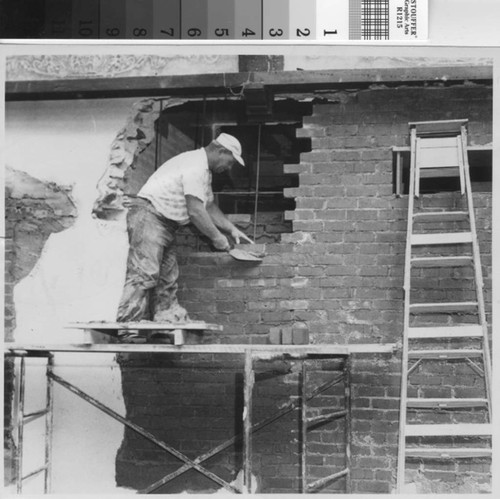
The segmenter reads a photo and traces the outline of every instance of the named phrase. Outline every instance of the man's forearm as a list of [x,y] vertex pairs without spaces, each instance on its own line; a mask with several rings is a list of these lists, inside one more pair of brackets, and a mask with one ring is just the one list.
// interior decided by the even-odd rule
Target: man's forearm
[[211,216],[200,201],[195,198],[188,200],[187,204],[188,208],[188,213],[191,221],[202,233],[213,241],[223,236],[215,224]]
[[217,205],[212,203],[207,206],[207,211],[211,219],[215,226],[224,231],[229,233],[236,227],[231,223]]

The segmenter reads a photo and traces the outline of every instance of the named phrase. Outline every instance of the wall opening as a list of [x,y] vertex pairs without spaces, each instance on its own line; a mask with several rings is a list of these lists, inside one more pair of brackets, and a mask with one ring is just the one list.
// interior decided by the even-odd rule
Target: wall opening
[[[295,210],[295,200],[283,197],[283,189],[298,186],[298,174],[285,174],[283,166],[300,162],[300,154],[310,150],[310,139],[296,138],[296,130],[301,127],[303,116],[311,114],[312,109],[310,104],[287,99],[274,102],[270,113],[257,118],[248,113],[246,103],[240,99],[196,99],[183,104],[165,109],[160,108],[160,114],[155,123],[155,138],[143,152],[139,154],[127,179],[131,192],[136,193],[151,174],[166,161],[179,153],[205,146],[222,132],[229,133],[238,138],[242,144],[245,167],[235,166],[229,174],[214,175],[212,185],[216,201],[223,212],[259,242],[279,242],[280,234],[293,232],[291,222],[284,218],[285,211]],[[202,236],[196,234],[197,240],[195,246],[199,251],[208,243]]]

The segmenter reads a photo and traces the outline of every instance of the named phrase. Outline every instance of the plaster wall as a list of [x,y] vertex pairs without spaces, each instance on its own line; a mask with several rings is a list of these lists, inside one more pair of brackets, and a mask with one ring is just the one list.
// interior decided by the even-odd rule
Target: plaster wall
[[[96,184],[106,167],[111,142],[127,120],[133,101],[123,99],[103,101],[14,102],[6,105],[6,166],[42,181],[68,187],[77,212],[73,226],[49,237],[38,261],[30,273],[14,287],[16,327],[13,333],[13,341],[33,344],[78,343],[86,340],[85,333],[63,327],[69,322],[95,320],[113,320],[123,284],[127,245],[124,222],[107,222],[91,217],[92,204],[96,197]],[[114,478],[116,453],[124,434],[121,425],[56,384],[54,406],[53,493],[111,493],[117,491]],[[113,355],[93,355],[57,354],[55,372],[121,414],[124,410],[121,388],[121,376]],[[27,411],[44,405],[45,387],[44,372],[40,362],[30,362],[27,371]],[[41,457],[38,450],[43,448],[42,427],[35,428],[25,435],[25,473],[35,468]],[[41,482],[37,479],[25,483],[24,493],[40,493]]]

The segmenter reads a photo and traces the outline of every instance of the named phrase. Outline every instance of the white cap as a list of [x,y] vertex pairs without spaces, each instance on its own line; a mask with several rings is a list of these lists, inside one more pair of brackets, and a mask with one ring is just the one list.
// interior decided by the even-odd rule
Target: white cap
[[244,161],[241,156],[242,152],[242,148],[240,142],[233,136],[225,133],[221,133],[214,141],[231,152],[236,160],[243,166],[245,166]]

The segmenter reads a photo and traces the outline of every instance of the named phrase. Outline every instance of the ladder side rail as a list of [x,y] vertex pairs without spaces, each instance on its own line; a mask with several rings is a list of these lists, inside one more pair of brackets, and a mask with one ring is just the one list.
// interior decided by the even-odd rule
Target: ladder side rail
[[410,290],[412,242],[411,238],[413,229],[413,218],[416,174],[416,148],[417,144],[416,129],[412,127],[411,134],[410,180],[408,202],[407,238],[406,245],[405,261],[404,282],[404,319],[402,353],[402,368],[400,407],[399,430],[398,466],[397,475],[397,493],[401,493],[401,489],[404,484],[405,466],[405,459],[406,437],[405,433],[406,419],[406,408],[408,377],[408,342],[410,315]]
[[[416,136],[416,130],[417,129],[413,128],[411,133],[415,135],[415,139],[411,138],[412,143],[411,147],[410,172],[410,176],[414,177],[414,194],[418,199],[420,192],[420,161],[418,157],[417,150],[419,150],[421,146],[421,138]],[[413,169],[412,166],[412,161],[413,163]]]
[[491,379],[492,373],[490,351],[483,290],[484,286],[479,248],[475,218],[469,167],[467,155],[467,137],[465,127],[462,125],[461,134],[462,146],[459,150],[463,160],[465,172],[466,192],[468,209],[469,213],[470,228],[472,235],[472,246],[476,288],[476,296],[481,326],[483,331],[483,358],[485,374],[485,381],[488,403],[489,422],[492,422],[491,385]]
[[[464,195],[465,191],[465,163],[467,159],[467,149],[465,149],[465,155],[463,149],[462,135],[457,135],[456,139],[457,141],[457,151],[459,167],[460,189],[461,194]],[[460,128],[463,129],[463,127]]]

